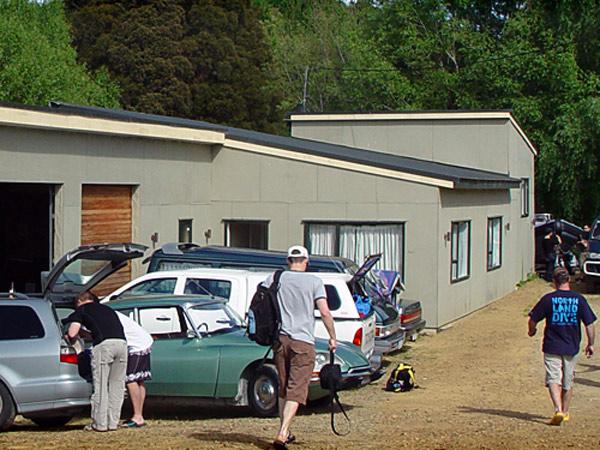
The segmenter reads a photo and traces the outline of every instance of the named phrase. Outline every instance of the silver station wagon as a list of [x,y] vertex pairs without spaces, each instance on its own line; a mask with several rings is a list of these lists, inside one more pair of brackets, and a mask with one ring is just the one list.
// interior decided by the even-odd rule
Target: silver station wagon
[[82,246],[66,254],[43,279],[44,292],[37,297],[16,293],[0,293],[0,431],[8,429],[18,413],[42,426],[61,426],[90,403],[91,387],[79,374],[78,357],[75,349],[64,340],[62,326],[59,320],[60,304],[68,307],[62,314],[71,312],[73,298],[98,283],[107,276],[125,266],[130,259],[142,256],[147,247],[134,244],[101,244],[103,245]]
[[64,424],[89,403],[92,386],[79,376],[77,354],[74,348],[64,341],[61,328],[52,303],[44,299],[24,298],[19,295],[1,295],[0,300],[0,430],[4,430],[12,424],[16,414],[21,414],[42,426],[58,426]]

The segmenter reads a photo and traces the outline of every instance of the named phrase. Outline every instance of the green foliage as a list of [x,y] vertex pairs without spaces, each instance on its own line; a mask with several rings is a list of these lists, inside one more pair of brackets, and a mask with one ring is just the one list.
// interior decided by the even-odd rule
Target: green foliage
[[0,0],[0,100],[35,105],[43,105],[52,100],[59,100],[81,104],[114,107],[118,106],[119,91],[117,85],[111,81],[102,67],[93,75],[83,65],[76,63],[76,53],[70,44],[71,38],[61,2],[36,3],[23,0]]
[[[527,284],[535,280],[539,279],[539,277],[537,273],[529,273],[526,279],[519,281],[516,286],[517,288],[521,288],[525,286]],[[528,308],[525,312],[529,312],[530,308]]]
[[388,0],[380,2],[368,25],[384,57],[394,65],[410,82],[414,95],[410,102],[424,109],[512,109],[515,116],[539,151],[536,182],[537,210],[552,212],[557,216],[581,223],[587,222],[600,211],[600,195],[595,187],[599,175],[600,147],[598,143],[598,104],[600,100],[599,62],[600,6],[593,0],[550,2],[439,0],[401,1]]
[[283,111],[289,111],[300,104],[308,111],[355,110],[375,110],[409,108],[413,106],[407,100],[411,93],[411,88],[406,78],[394,69],[392,65],[381,56],[373,40],[366,34],[361,22],[372,11],[356,6],[348,6],[336,0],[288,0],[280,1],[262,2],[267,32],[272,46],[276,63],[275,68],[280,90],[286,94],[282,106]]
[[105,66],[123,88],[122,102],[126,108],[142,112],[190,118],[267,131],[276,131],[282,122],[277,106],[280,98],[275,88],[272,75],[270,49],[266,43],[259,19],[259,11],[246,0],[154,0],[143,2],[100,0],[85,1],[65,0],[74,30],[79,57],[93,68]]

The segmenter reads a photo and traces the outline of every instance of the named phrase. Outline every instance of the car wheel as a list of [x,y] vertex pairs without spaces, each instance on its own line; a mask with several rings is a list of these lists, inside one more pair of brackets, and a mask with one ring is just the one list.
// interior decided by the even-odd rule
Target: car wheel
[[278,397],[279,383],[276,371],[270,367],[266,366],[260,366],[251,375],[248,384],[248,395],[249,405],[256,416],[263,417],[270,417],[278,415]]
[[72,419],[72,415],[64,416],[40,417],[26,417],[41,427],[59,427],[64,425]]
[[7,388],[0,382],[0,431],[5,430],[11,426],[14,420],[16,413],[15,406],[12,398]]

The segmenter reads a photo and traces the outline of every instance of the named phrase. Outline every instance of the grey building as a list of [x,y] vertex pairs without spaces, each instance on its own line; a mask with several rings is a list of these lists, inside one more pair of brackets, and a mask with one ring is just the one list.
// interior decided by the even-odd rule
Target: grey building
[[[153,247],[174,241],[280,249],[302,241],[315,253],[339,254],[357,260],[374,251],[384,251],[384,268],[400,271],[406,283],[406,296],[421,299],[429,326],[439,327],[478,308],[507,293],[533,269],[533,238],[530,211],[533,200],[533,162],[535,151],[509,112],[458,112],[345,115],[291,115],[292,137],[283,137],[189,120],[55,103],[46,108],[0,104],[0,290],[6,290],[13,281],[19,291],[39,290],[39,273],[69,249],[83,243],[133,240]],[[145,271],[139,262],[114,281],[113,285]]]

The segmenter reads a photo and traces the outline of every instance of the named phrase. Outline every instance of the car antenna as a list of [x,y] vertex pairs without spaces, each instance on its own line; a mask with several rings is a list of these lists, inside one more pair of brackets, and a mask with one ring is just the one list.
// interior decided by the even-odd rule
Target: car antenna
[[9,292],[8,292],[10,300],[15,298],[14,281],[11,281],[11,286]]

